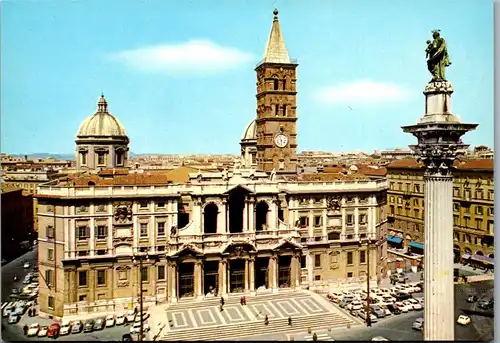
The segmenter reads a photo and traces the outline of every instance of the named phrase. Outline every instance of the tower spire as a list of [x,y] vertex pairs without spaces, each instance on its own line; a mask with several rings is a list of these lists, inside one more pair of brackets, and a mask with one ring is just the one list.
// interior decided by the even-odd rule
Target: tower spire
[[291,63],[282,33],[281,32],[280,26],[278,18],[278,10],[274,9],[273,13],[274,17],[268,41],[266,46],[262,63],[268,62],[271,63]]
[[108,105],[103,93],[101,91],[101,96],[98,102],[98,111],[96,111],[100,113],[104,113],[108,112],[107,105],[108,107]]

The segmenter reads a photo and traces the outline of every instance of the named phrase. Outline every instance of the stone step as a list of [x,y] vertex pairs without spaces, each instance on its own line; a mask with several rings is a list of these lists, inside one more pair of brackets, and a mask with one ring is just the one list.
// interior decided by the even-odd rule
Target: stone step
[[[307,297],[311,295],[308,292],[300,290],[295,291],[281,291],[276,293],[260,294],[255,296],[247,295],[246,294],[247,302],[259,302],[271,300],[289,299],[291,295],[295,298],[300,297]],[[211,298],[202,300],[188,299],[190,300],[182,300],[177,303],[168,305],[167,309],[173,311],[179,311],[187,309],[192,309],[201,307],[214,306],[220,306],[220,297]],[[231,295],[225,299],[225,305],[239,304],[242,295]]]
[[281,318],[270,320],[268,325],[264,325],[264,320],[234,324],[223,325],[193,329],[188,329],[169,331],[162,335],[161,341],[201,340],[222,340],[229,339],[233,340],[236,337],[248,337],[250,336],[283,333],[303,329],[307,335],[307,328],[338,327],[342,326],[346,327],[348,323],[352,326],[358,324],[349,317],[345,317],[338,314],[320,314],[293,318],[293,323],[292,327],[288,326],[288,318]]

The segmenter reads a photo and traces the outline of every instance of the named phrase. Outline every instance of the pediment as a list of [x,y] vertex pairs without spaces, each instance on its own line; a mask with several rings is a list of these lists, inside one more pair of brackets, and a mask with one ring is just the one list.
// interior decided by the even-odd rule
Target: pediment
[[284,240],[280,242],[279,242],[275,248],[273,249],[275,250],[279,250],[277,249],[284,250],[293,250],[302,249],[302,246],[299,244],[289,240]]
[[172,256],[183,257],[189,256],[194,257],[195,257],[200,254],[202,254],[202,251],[201,251],[193,245],[188,244],[183,246],[177,251],[170,255]]
[[224,194],[228,194],[232,193],[236,191],[242,191],[245,193],[253,193],[253,191],[247,187],[243,185],[236,185],[226,191]]

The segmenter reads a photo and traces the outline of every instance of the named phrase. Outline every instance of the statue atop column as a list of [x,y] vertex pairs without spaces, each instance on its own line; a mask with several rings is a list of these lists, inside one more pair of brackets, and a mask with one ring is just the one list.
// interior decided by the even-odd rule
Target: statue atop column
[[440,81],[446,81],[445,74],[445,68],[451,65],[451,62],[448,53],[447,49],[446,42],[440,35],[440,30],[432,30],[433,41],[428,40],[427,45],[426,54],[428,70],[432,74],[432,78],[431,82]]

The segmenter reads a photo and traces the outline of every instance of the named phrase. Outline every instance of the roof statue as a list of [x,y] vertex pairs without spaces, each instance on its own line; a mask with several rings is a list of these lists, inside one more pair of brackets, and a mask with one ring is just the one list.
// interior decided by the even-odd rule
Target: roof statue
[[432,74],[432,78],[431,82],[438,81],[446,81],[445,74],[445,68],[451,65],[447,49],[446,42],[440,35],[440,30],[432,30],[433,41],[428,40],[427,42],[426,54],[428,70]]

